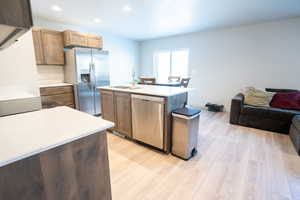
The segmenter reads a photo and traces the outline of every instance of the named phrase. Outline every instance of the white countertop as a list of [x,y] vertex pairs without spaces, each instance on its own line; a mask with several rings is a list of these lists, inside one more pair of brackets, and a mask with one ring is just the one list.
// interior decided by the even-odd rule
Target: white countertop
[[12,93],[14,92],[6,93],[1,93],[0,91],[0,101],[8,101],[18,99],[34,98],[37,97],[29,93],[24,92]]
[[39,97],[38,93],[34,93],[34,92],[30,87],[22,86],[14,85],[16,86],[0,86],[0,101],[9,101],[19,99],[23,99]]
[[40,84],[40,88],[51,87],[56,87],[67,86],[71,86],[74,84],[66,83],[55,83],[53,84]]
[[141,85],[139,84],[135,86],[137,88],[132,89],[128,89],[116,88],[112,86],[97,87],[98,89],[102,89],[114,91],[129,92],[127,93],[142,94],[147,95],[160,96],[167,97],[176,95],[189,92],[195,89],[191,88],[187,88],[175,87],[163,86],[145,85]]
[[56,147],[79,139],[98,132],[105,130],[114,126],[113,123],[64,106],[63,107],[59,107],[21,114],[4,117],[0,117],[0,167],[31,156]]

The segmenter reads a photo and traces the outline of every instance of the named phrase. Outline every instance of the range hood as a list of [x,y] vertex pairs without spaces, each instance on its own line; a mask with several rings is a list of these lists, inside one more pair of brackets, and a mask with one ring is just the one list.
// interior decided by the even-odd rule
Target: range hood
[[15,42],[22,35],[30,29],[33,25],[31,9],[30,0],[1,0],[0,3],[0,50],[1,50],[9,46]]

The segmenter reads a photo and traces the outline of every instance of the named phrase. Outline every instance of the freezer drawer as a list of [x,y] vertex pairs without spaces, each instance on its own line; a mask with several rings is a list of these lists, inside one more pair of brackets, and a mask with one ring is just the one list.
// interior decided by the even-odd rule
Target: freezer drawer
[[134,139],[158,148],[163,150],[164,136],[164,98],[147,96],[141,95],[132,95],[132,109],[133,139]]

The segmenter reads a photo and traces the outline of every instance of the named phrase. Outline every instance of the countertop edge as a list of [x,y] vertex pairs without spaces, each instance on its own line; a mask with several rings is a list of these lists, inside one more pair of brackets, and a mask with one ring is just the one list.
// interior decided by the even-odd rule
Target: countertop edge
[[43,84],[39,85],[39,88],[44,88],[57,87],[72,86],[75,84],[67,83],[57,83],[55,84]]
[[69,139],[65,140],[55,144],[42,148],[16,157],[12,159],[10,159],[4,162],[0,162],[0,167],[3,167],[10,164],[24,159],[38,154],[46,151],[52,149],[56,148],[56,147],[64,145],[88,136],[104,131],[110,128],[114,127],[114,123],[110,122],[112,124],[108,125],[107,125],[93,131],[88,132],[79,136]]
[[[114,91],[128,93],[135,94],[146,95],[162,97],[170,97],[175,96],[181,94],[187,93],[193,90],[193,88],[189,88],[185,91],[175,92],[174,94],[170,95],[156,94],[148,92],[137,92],[133,90],[131,91],[127,91],[129,90],[123,89],[109,88],[97,87],[98,90],[103,90]],[[161,86],[160,86],[158,87],[163,87]]]

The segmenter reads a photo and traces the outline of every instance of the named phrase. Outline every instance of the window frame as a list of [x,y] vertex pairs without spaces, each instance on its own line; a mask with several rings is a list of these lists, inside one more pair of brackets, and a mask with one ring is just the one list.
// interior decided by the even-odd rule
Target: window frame
[[153,57],[153,71],[156,78],[158,78],[158,62],[157,57],[158,59],[158,54],[163,53],[169,53],[170,55],[170,62],[169,60],[170,65],[170,69],[169,74],[168,76],[172,76],[173,64],[172,65],[173,52],[180,51],[187,51],[188,55],[187,64],[187,68],[186,70],[187,76],[188,78],[189,70],[189,65],[190,49],[188,48],[177,48],[173,49],[161,49],[154,52]]

